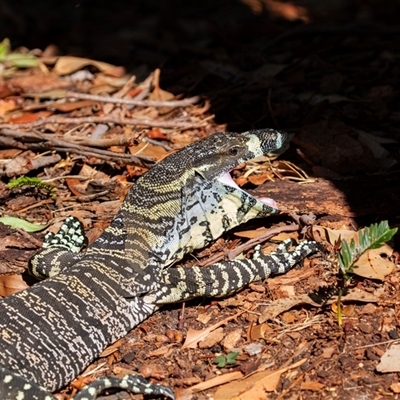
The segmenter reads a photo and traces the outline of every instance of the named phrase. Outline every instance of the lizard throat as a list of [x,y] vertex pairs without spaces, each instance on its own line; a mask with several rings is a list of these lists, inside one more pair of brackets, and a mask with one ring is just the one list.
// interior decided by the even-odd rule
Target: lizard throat
[[[234,181],[231,176],[229,172],[226,172],[217,179],[218,181],[224,185],[232,187],[241,191],[243,191]],[[266,205],[273,208],[278,209],[277,203],[272,198],[264,197],[257,197],[257,199]]]

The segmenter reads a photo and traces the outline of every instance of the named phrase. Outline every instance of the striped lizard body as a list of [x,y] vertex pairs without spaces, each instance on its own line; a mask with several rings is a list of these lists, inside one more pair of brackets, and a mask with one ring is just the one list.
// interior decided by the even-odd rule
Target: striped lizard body
[[[239,164],[260,155],[277,150],[287,143],[287,133],[266,129],[237,133],[219,133],[188,146],[164,159],[140,178],[125,199],[118,213],[104,233],[83,253],[75,254],[82,244],[81,228],[74,219],[69,218],[58,235],[47,237],[45,248],[32,259],[32,270],[36,275],[48,278],[24,291],[15,294],[0,301],[0,398],[5,400],[24,399],[46,400],[54,398],[48,392],[60,389],[71,381],[98,356],[107,346],[125,335],[133,328],[149,316],[162,304],[175,302],[199,296],[224,296],[240,289],[255,280],[263,279],[272,274],[286,272],[307,255],[317,250],[315,242],[303,242],[290,253],[286,243],[273,254],[264,256],[258,250],[252,260],[222,262],[205,269],[169,267],[188,253],[205,246],[228,230],[251,219],[278,213],[275,203],[269,199],[258,199],[236,187],[229,175],[229,171]],[[118,387],[137,393],[162,394],[173,399],[173,392],[165,387],[148,383],[140,377],[130,375],[122,380],[108,379],[95,382],[74,398],[93,400],[103,388]]]

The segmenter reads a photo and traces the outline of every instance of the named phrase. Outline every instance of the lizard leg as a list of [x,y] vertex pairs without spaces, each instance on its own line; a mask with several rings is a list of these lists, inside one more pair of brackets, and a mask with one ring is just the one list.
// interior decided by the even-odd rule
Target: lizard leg
[[30,273],[39,279],[44,279],[48,277],[57,275],[63,270],[74,264],[81,259],[82,255],[78,254],[85,244],[86,239],[82,224],[76,217],[68,217],[64,222],[57,234],[51,233],[46,234],[43,244],[43,248],[30,259],[29,266]]
[[289,248],[293,242],[289,239],[280,244],[276,251],[267,255],[262,254],[258,245],[252,259],[238,260],[220,262],[204,268],[195,266],[190,268],[176,267],[164,271],[161,280],[161,287],[158,291],[149,293],[143,301],[159,305],[178,302],[198,297],[220,297],[229,295],[241,289],[251,282],[266,279],[269,275],[283,274],[287,272],[308,255],[318,251],[321,247],[314,241],[303,241],[290,252]]
[[171,399],[175,399],[173,391],[168,387],[161,385],[149,383],[146,379],[138,375],[128,375],[121,379],[110,377],[98,380],[90,384],[81,390],[72,400],[94,400],[103,390],[111,388],[117,388],[137,394],[144,394],[150,396],[165,396]]
[[[143,394],[154,397],[158,397],[163,395],[171,399],[175,399],[173,391],[169,388],[165,386],[150,383],[144,378],[138,375],[128,375],[121,379],[111,377],[99,379],[83,388],[78,394],[74,396],[71,400],[95,400],[104,390],[113,388],[120,389],[137,394]],[[41,387],[35,383],[27,380],[23,377],[0,366],[0,396],[1,400],[15,400],[20,399],[43,400],[56,400],[56,398],[44,388]]]

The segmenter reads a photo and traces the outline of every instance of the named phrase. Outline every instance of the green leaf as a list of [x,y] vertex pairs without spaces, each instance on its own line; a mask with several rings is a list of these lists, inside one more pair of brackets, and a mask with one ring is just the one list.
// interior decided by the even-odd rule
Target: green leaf
[[226,357],[227,363],[228,364],[236,364],[236,359],[239,354],[238,352],[231,352],[229,353],[228,353]]
[[15,229],[21,229],[27,232],[33,232],[40,231],[44,229],[49,226],[49,224],[43,225],[37,225],[16,217],[7,216],[5,217],[1,217],[0,219],[0,223],[4,223],[3,224]]
[[231,352],[226,355],[221,355],[217,357],[213,360],[213,363],[217,364],[218,369],[219,368],[222,368],[226,366],[228,364],[233,365],[231,364],[236,364],[236,359],[239,354],[238,352]]
[[226,366],[227,362],[226,357],[223,355],[216,357],[213,361],[213,363],[217,364],[218,369],[219,368],[222,368]]
[[5,38],[0,44],[0,61],[2,61],[4,57],[6,57],[10,50],[10,42],[8,38]]
[[21,68],[35,67],[39,65],[39,63],[38,59],[34,56],[30,54],[13,53],[7,55],[3,57],[3,61],[5,61],[16,67]]
[[357,233],[358,245],[352,238],[349,243],[345,240],[342,241],[341,248],[338,255],[339,266],[346,279],[348,279],[348,275],[351,274],[356,262],[362,254],[369,250],[376,249],[381,247],[394,236],[397,231],[397,228],[390,229],[387,221],[382,221],[378,224],[374,224],[361,230]]
[[35,67],[39,65],[40,63],[37,57],[31,54],[15,53],[11,53],[11,47],[10,40],[7,38],[0,43],[0,62],[7,62],[10,66],[14,66],[18,68],[22,68]]

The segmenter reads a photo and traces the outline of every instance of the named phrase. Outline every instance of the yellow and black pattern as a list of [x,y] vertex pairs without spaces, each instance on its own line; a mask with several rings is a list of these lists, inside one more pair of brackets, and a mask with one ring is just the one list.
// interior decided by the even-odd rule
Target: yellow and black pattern
[[[24,291],[13,295],[0,301],[0,396],[1,400],[28,399],[44,400],[53,398],[48,391],[58,390],[70,382],[110,344],[122,337],[156,310],[161,303],[179,301],[196,296],[223,296],[241,288],[256,279],[263,279],[271,273],[284,272],[315,248],[310,243],[301,245],[289,256],[283,251],[251,260],[217,264],[204,271],[197,268],[186,270],[168,267],[193,250],[203,247],[226,231],[253,218],[265,217],[278,212],[276,208],[257,199],[226,180],[226,174],[239,164],[260,155],[277,150],[288,142],[287,133],[266,129],[239,133],[220,133],[188,146],[164,159],[139,179],[124,201],[120,210],[104,233],[83,253],[72,253],[83,244],[79,228],[71,218],[67,222],[68,227],[60,229],[69,237],[49,237],[45,249],[32,259],[32,272],[48,278]],[[167,388],[149,384],[133,377],[111,383],[130,391],[165,395],[173,399],[173,393]],[[110,380],[100,380],[89,387],[79,399],[94,399],[100,391],[109,386]]]
[[318,246],[316,242],[304,241],[290,250],[293,242],[289,239],[282,243],[273,254],[263,255],[258,247],[251,259],[235,260],[216,263],[206,268],[194,266],[189,268],[173,267],[164,271],[162,279],[163,283],[158,291],[145,296],[144,300],[149,303],[154,303],[158,305],[178,302],[198,297],[219,297],[226,296],[235,292],[252,282],[264,279],[271,275],[283,274],[287,272],[308,255],[318,251]]

